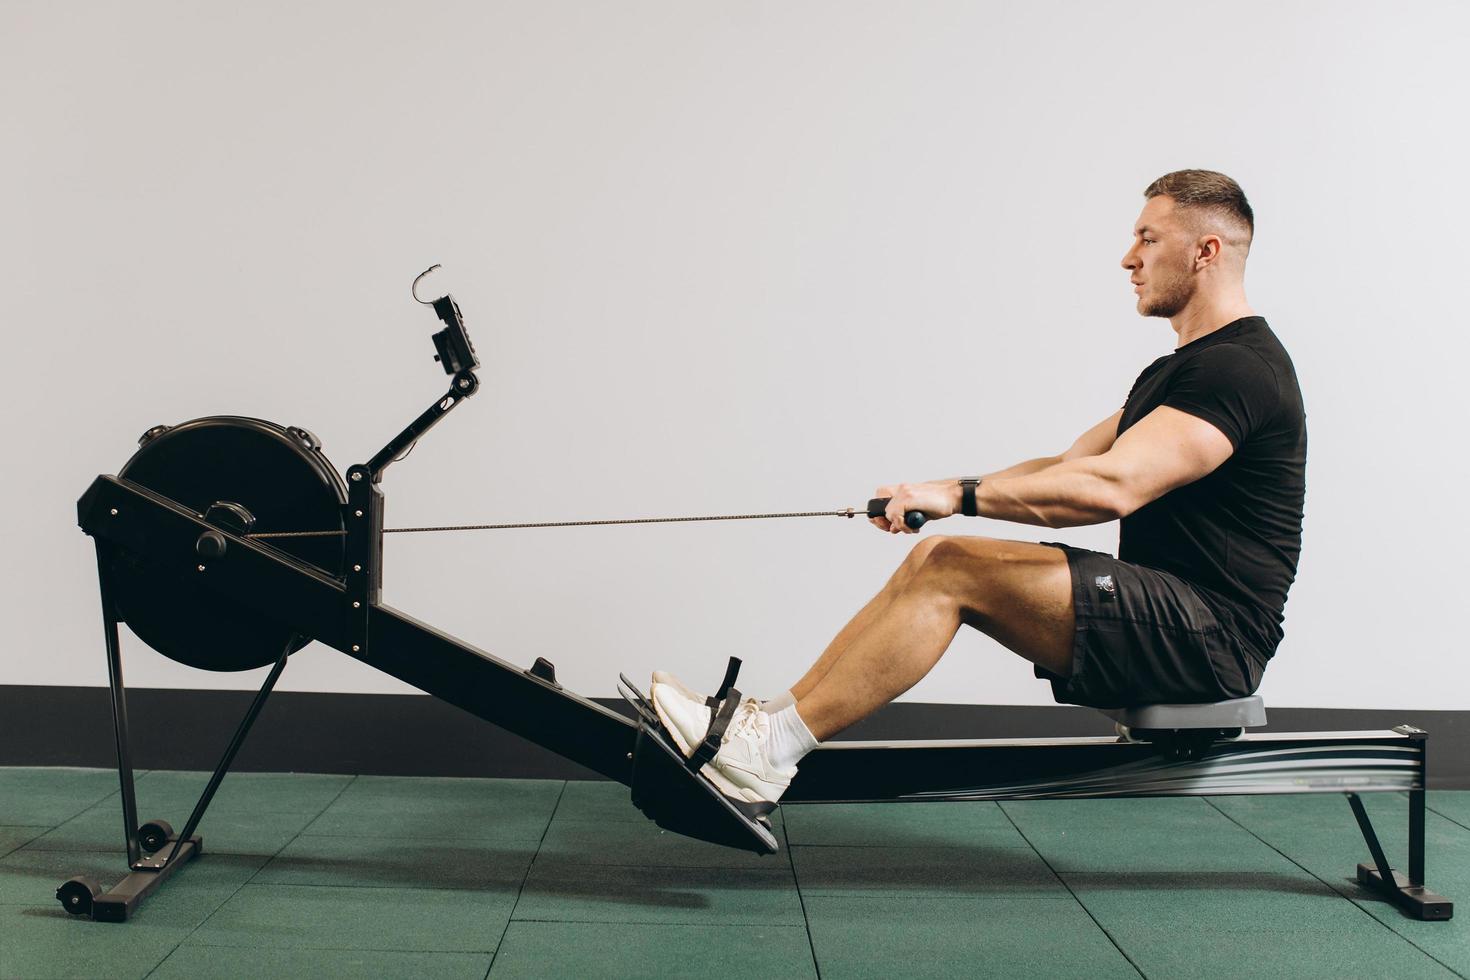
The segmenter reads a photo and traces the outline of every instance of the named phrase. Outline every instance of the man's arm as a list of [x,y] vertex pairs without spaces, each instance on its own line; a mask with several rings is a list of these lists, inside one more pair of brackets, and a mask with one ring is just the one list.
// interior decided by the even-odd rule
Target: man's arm
[[1077,439],[1067,451],[1060,455],[1035,458],[983,476],[983,481],[1025,475],[1043,470],[1067,460],[1105,453],[1114,443],[1122,415],[1121,409],[1094,426]]
[[[1019,477],[1043,471],[1066,461],[1098,455],[1108,451],[1116,439],[1122,413],[1121,409],[1081,435],[1066,452],[1060,455],[1035,458],[983,476],[985,482],[1006,478]],[[875,492],[878,497],[892,497],[905,492],[917,495],[922,504],[914,507],[914,497],[905,498],[911,503],[906,509],[920,509],[936,518],[959,512],[959,477],[917,485],[902,485],[898,487],[881,487]],[[935,503],[936,496],[947,500],[952,492],[955,502],[952,510],[942,514]],[[894,530],[885,516],[871,521],[882,530]],[[920,492],[921,486],[929,492]]]
[[[1088,431],[1062,456],[1029,461],[983,479],[975,497],[980,516],[1046,527],[1064,527],[1103,523],[1124,517],[1171,490],[1207,475],[1229,458],[1234,449],[1228,438],[1213,424],[1179,410],[1162,405],[1118,437],[1118,413]],[[873,520],[880,528],[896,533],[909,531],[901,517],[907,510],[921,510],[934,519],[960,513],[960,489],[956,480],[880,488],[878,495],[891,497],[887,515]]]
[[982,516],[1048,527],[1064,527],[1101,523],[1122,518],[1172,490],[1202,478],[1224,463],[1234,451],[1230,440],[1215,425],[1175,408],[1160,406],[1114,441],[1104,453],[1070,457],[1042,471],[984,481],[977,492],[977,509]]

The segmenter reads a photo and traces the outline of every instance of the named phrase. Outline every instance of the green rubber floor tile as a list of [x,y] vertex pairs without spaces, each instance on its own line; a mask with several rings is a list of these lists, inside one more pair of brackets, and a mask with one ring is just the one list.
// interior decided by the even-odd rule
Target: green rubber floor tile
[[1065,887],[1034,851],[1028,848],[975,846],[966,848],[880,848],[870,847],[796,846],[790,850],[802,895],[934,897],[1023,899],[1067,897]]
[[[214,812],[211,808],[202,820],[196,833],[203,838],[204,851],[217,853],[274,854],[298,835],[312,819],[312,814],[296,813],[252,814],[239,811]],[[59,850],[117,850],[120,854],[124,846],[121,807],[117,800],[111,800],[86,811],[26,845],[24,849]],[[177,833],[182,833],[189,812],[167,814],[139,809],[139,820],[167,819]]]
[[118,790],[118,775],[111,770],[55,768],[0,768],[0,824],[15,826],[41,825],[54,827],[76,816]]
[[[352,782],[353,776],[285,773],[227,773],[211,802],[208,813],[231,812],[247,812],[252,814],[289,813],[318,814]],[[136,780],[136,792],[139,812],[177,815],[168,817],[180,829],[210,779],[210,773],[185,771],[162,771],[154,770]]]
[[982,843],[988,846],[1028,846],[1005,813],[993,803],[948,802],[944,803],[917,803],[793,804],[783,807],[788,839],[794,845],[862,845],[873,846],[962,847]]
[[[1470,976],[1470,921],[1465,904],[1470,893],[1460,889],[1445,889],[1440,893],[1456,902],[1455,918],[1448,921],[1426,922],[1409,917],[1392,904],[1373,895],[1355,899],[1355,903],[1390,931],[1430,955],[1462,976]],[[1430,877],[1431,890],[1439,890]]]
[[[637,822],[602,822],[562,819],[559,815],[548,828],[536,861],[538,867],[544,863],[561,865],[642,866],[767,869],[789,865],[783,855],[759,855],[700,841],[663,830],[649,820]],[[781,824],[776,819],[777,839],[781,840]]]
[[52,828],[48,826],[0,826],[0,857],[45,834]]
[[657,977],[661,980],[710,980],[712,975],[732,970],[764,980],[816,978],[806,929],[798,926],[695,926],[583,923],[517,922],[512,922],[488,975],[496,980],[559,977],[593,978]]
[[629,788],[621,784],[609,781],[568,781],[556,812],[557,818],[586,821],[605,821],[646,822],[648,818],[632,805]]
[[1455,978],[1455,974],[1393,933],[1371,925],[1353,930],[1304,932],[1296,936],[1280,933],[1263,935],[1255,931],[1219,928],[1216,921],[1201,923],[1186,931],[1170,928],[1108,929],[1113,939],[1145,977],[1185,977],[1195,980],[1342,980],[1346,978],[1411,978],[1426,980]]
[[854,978],[937,977],[1003,977],[1009,980],[1041,980],[1137,978],[1138,973],[1078,904],[1069,898],[1037,900],[1016,904],[985,899],[932,899],[888,896],[854,897],[807,896],[806,907],[812,944],[823,980]]
[[[1326,829],[1336,833],[1337,828],[1345,828],[1361,840],[1350,806],[1342,793],[1320,794],[1213,797],[1207,801],[1209,805],[1244,825],[1254,828],[1295,829],[1307,837],[1318,836]],[[1408,795],[1394,792],[1362,794],[1361,798],[1382,839],[1393,831],[1406,836]]]
[[52,978],[116,978],[122,980],[144,977],[189,935],[190,927],[160,924],[139,919],[123,925],[96,922],[69,917],[53,899],[53,907],[45,910],[10,906],[0,908],[0,977],[30,980],[48,980]]
[[[1146,871],[1293,872],[1297,870],[1292,863],[1223,814],[1199,800],[1109,800],[1051,801],[1044,803],[1002,804],[1031,846],[1058,872]],[[1098,804],[1148,803],[1189,805],[1159,806],[1159,812],[1150,814],[1138,807],[1097,806]]]
[[804,925],[801,902],[792,871],[785,865],[769,870],[654,867],[594,867],[571,865],[545,865],[537,861],[527,879],[514,912],[513,920],[718,925]]
[[149,980],[234,980],[241,977],[285,978],[290,977],[320,977],[335,980],[378,980],[385,977],[414,978],[418,980],[483,980],[493,957],[483,953],[406,952],[346,950],[286,950],[233,948],[185,944],[177,949],[149,976]]
[[[1470,918],[1464,913],[1470,898],[1470,831],[1437,813],[1429,813],[1424,821],[1424,883],[1429,890],[1455,902],[1457,918],[1432,924],[1409,917],[1390,901],[1357,884],[1357,864],[1373,862],[1356,822],[1342,799],[1301,796],[1279,799],[1232,798],[1221,800],[1219,806],[1360,907],[1380,923],[1465,976],[1470,976]],[[1408,864],[1408,797],[1378,793],[1362,798],[1390,863],[1401,872]]]
[[1372,930],[1361,910],[1332,888],[1308,873],[1219,873],[1196,871],[1190,872],[1078,874],[1063,872],[1061,876],[1078,900],[1103,928],[1177,929],[1185,933],[1202,924],[1228,924],[1232,929],[1257,931],[1261,933]]
[[272,949],[303,948],[323,949],[470,952],[493,953],[509,919],[515,895],[442,889],[394,889],[250,884],[241,889],[196,931],[190,941],[200,945],[255,947]]
[[[1232,797],[1218,802],[1222,810],[1253,833],[1334,886],[1355,877],[1357,863],[1371,863],[1370,852],[1347,805],[1340,800],[1298,797],[1253,799]],[[1455,898],[1455,892],[1470,892],[1470,832],[1456,823],[1431,811],[1426,818],[1426,883],[1430,889]],[[1363,797],[1377,835],[1392,866],[1402,871],[1407,867],[1407,800],[1394,795],[1377,798]],[[1354,897],[1370,895],[1353,883],[1348,893]],[[1340,807],[1322,806],[1335,801]]]
[[1431,810],[1469,830],[1470,830],[1470,791],[1430,791],[1427,796],[1428,806]]
[[379,777],[359,777],[306,829],[308,834],[334,836],[537,841],[542,837],[565,784],[554,780]]
[[366,887],[463,889],[504,892],[513,897],[523,881],[536,849],[536,842],[512,841],[488,842],[484,841],[325,837],[304,835],[291,843],[269,862],[255,881],[264,884],[327,885]]
[[[1458,903],[1454,920],[1428,923],[1410,917],[1387,899],[1356,884],[1356,864],[1372,862],[1367,847],[1348,808],[1342,797],[1299,797],[1277,798],[1230,798],[1217,801],[1223,809],[1353,902],[1388,929],[1418,946],[1463,975],[1470,976],[1470,917],[1463,914],[1470,897],[1470,834],[1460,825],[1432,811],[1426,818],[1426,887]],[[1373,794],[1362,797],[1391,865],[1402,872],[1407,866],[1407,797],[1394,794]]]
[[1000,802],[999,807],[1022,828],[1032,827],[1125,826],[1166,824],[1184,826],[1193,821],[1217,821],[1219,815],[1206,799],[1192,797],[1163,797],[1155,798],[1033,800]]
[[[260,856],[205,853],[178,870],[139,905],[132,920],[192,927],[199,924],[256,874],[266,859]],[[107,852],[44,851],[24,849],[0,859],[0,906],[24,906],[64,914],[54,895],[58,886],[73,877],[82,876],[92,878],[107,891],[126,876],[126,860],[120,851]]]

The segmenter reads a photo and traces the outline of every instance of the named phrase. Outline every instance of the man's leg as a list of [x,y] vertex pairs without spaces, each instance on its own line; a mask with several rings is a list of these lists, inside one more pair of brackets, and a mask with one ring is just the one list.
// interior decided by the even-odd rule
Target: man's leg
[[[982,538],[936,537],[921,543],[893,579],[836,638],[801,684],[810,688],[797,703],[769,713],[752,702],[737,707],[715,758],[701,770],[728,796],[749,801],[776,802],[790,784],[797,762],[821,740],[829,738],[911,687],[938,661],[962,623],[981,629],[1021,655],[1061,676],[1070,676],[1074,632],[1070,575],[1066,554],[1058,548]],[[712,714],[702,697],[692,696],[656,679],[650,695],[662,720],[686,755],[705,737]]]
[[937,537],[914,549],[912,566],[900,582],[900,574],[841,632],[801,684],[805,686],[826,660],[826,668],[805,691],[793,688],[800,717],[818,741],[829,738],[908,690],[936,664],[963,623],[976,627],[1025,658],[1059,676],[1070,676],[1075,626],[1070,573],[1065,552],[1049,546],[976,537]]
[[920,539],[883,587],[839,632],[803,677],[789,689],[792,697],[798,700],[808,695],[861,634],[877,620],[879,616],[908,585],[933,551],[935,543],[945,539],[937,536]]

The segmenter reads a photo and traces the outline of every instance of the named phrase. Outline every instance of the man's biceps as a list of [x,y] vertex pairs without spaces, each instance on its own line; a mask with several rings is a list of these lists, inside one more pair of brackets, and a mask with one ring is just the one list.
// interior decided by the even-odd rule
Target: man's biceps
[[1208,467],[1204,472],[1209,472],[1223,463],[1233,454],[1235,447],[1229,436],[1214,422],[1181,410],[1165,407],[1178,418],[1171,420],[1171,427],[1176,429],[1178,444],[1185,453]]
[[1161,407],[1119,439],[1113,450],[1128,464],[1125,468],[1145,482],[1159,481],[1172,486],[1182,485],[1207,475],[1227,460],[1235,448],[1225,433],[1209,421],[1176,409]]

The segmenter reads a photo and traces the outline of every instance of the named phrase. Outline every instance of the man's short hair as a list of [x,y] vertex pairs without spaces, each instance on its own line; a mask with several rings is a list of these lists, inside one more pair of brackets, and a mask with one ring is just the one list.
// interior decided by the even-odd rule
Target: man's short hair
[[1248,246],[1254,232],[1253,210],[1237,182],[1225,174],[1207,170],[1189,169],[1169,173],[1153,181],[1144,191],[1145,198],[1149,199],[1159,196],[1168,196],[1175,202],[1176,208],[1211,212],[1246,231],[1246,240],[1240,244]]

